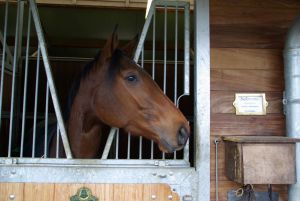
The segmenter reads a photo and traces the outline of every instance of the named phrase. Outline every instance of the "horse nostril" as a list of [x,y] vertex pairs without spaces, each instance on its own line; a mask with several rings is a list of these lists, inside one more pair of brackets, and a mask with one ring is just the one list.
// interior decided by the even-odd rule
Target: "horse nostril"
[[178,131],[178,145],[180,146],[185,145],[186,142],[188,137],[188,133],[186,129],[184,127],[180,127]]

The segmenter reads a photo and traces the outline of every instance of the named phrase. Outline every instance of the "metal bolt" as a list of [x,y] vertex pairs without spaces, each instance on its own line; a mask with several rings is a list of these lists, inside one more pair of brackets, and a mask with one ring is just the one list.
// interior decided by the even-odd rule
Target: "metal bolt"
[[154,172],[153,171],[152,175],[155,176],[158,174]]
[[15,199],[15,195],[11,194],[10,196],[9,194],[9,200],[14,200]]
[[154,163],[157,167],[159,165],[159,161],[155,161]]
[[167,178],[167,174],[161,173],[163,174],[159,174],[158,177],[163,178]]
[[173,196],[171,195],[169,195],[168,198],[170,200],[172,200]]
[[173,176],[174,173],[171,171],[169,173],[170,176]]
[[15,175],[16,174],[16,170],[12,169],[14,170],[11,170],[11,175]]
[[193,199],[194,198],[190,195],[184,195],[183,197],[183,201],[192,201]]
[[153,200],[157,199],[156,198],[156,195],[152,195],[151,198]]

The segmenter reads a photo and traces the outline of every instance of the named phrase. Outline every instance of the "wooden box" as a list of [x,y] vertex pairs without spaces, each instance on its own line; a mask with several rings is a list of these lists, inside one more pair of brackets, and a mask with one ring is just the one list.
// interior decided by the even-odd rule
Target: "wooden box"
[[225,162],[226,174],[229,179],[238,183],[245,184],[292,184],[296,183],[296,165],[295,146],[300,140],[292,138],[282,137],[254,136],[230,136],[222,138],[225,143]]

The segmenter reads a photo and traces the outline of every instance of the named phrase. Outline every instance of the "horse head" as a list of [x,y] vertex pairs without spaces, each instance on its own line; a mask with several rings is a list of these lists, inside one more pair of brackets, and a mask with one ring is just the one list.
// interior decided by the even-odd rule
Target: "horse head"
[[161,151],[168,152],[172,152],[183,148],[190,134],[190,129],[188,121],[181,112],[167,96],[162,91],[146,71],[143,70],[137,63],[132,60],[132,54],[136,47],[137,41],[137,37],[122,48],[118,50],[118,37],[115,31],[107,41],[95,65],[97,65],[95,69],[94,76],[95,87],[92,94],[92,109],[97,117],[104,123],[111,126],[122,128],[134,135],[140,135],[152,140],[157,143]]

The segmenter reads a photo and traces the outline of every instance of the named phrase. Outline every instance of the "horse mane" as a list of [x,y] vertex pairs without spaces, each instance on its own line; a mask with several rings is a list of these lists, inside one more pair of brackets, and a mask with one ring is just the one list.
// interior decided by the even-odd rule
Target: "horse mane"
[[[88,63],[82,68],[80,72],[77,76],[72,85],[67,98],[67,103],[63,115],[64,120],[66,123],[69,119],[70,114],[73,103],[79,89],[81,81],[82,80],[87,77],[93,68],[95,68],[97,61],[101,55],[99,51],[98,53],[93,60]],[[108,72],[109,80],[113,80],[114,76],[115,78],[116,73],[120,67],[119,62],[120,64],[120,60],[124,54],[123,50],[117,49],[116,49],[113,54],[110,61],[109,68]]]
[[69,117],[74,100],[79,89],[80,84],[82,79],[86,78],[89,73],[94,67],[97,60],[100,56],[100,53],[98,53],[96,57],[91,61],[90,61],[82,68],[80,72],[76,77],[76,78],[73,82],[68,94],[66,106],[63,115],[64,120],[66,123],[69,119]]

